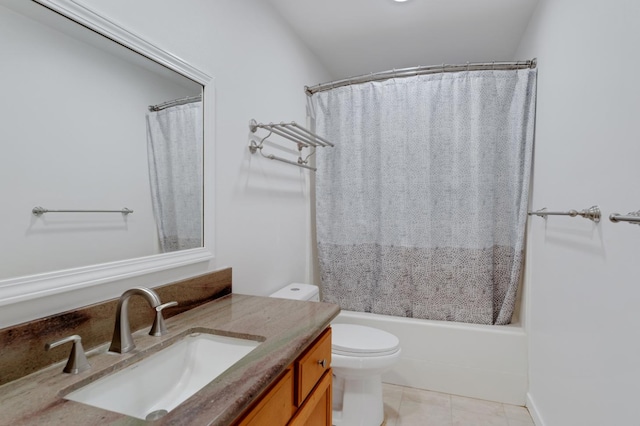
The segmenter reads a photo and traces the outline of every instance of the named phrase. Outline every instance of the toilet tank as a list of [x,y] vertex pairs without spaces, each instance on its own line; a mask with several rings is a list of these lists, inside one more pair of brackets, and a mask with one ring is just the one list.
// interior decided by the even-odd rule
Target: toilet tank
[[310,284],[292,283],[271,294],[269,297],[289,299],[319,302],[319,290],[317,286]]

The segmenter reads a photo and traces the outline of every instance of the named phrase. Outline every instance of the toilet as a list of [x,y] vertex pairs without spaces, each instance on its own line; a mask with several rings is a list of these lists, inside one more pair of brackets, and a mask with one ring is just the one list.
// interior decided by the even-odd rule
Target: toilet
[[[398,338],[392,334],[375,328],[360,325],[332,323],[332,360],[331,365],[333,369],[333,426],[380,426],[384,421],[381,375],[398,361],[401,351]],[[310,301],[319,301],[318,287],[314,285],[293,283],[270,295],[270,297]]]

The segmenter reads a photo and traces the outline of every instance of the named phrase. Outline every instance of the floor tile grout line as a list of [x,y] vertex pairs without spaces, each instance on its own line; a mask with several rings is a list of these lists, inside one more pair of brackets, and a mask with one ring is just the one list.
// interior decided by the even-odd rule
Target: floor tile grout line
[[[449,417],[447,425],[452,426],[454,419],[453,413],[458,411],[453,402],[455,395],[444,392],[431,391],[397,385],[392,385],[394,390],[399,388],[400,392],[396,416],[394,424],[398,426],[402,426],[403,425],[401,413],[402,406],[408,401],[413,401],[412,397],[416,391],[419,393],[423,391],[431,393],[437,393],[443,396],[446,396],[446,400],[449,404],[448,417]],[[512,424],[511,418],[508,414],[507,406],[512,406],[509,404],[468,397],[460,397],[466,399],[473,400],[484,401],[496,404],[494,410],[493,414],[485,413],[488,415],[499,417],[508,425]],[[462,407],[458,407],[461,411],[480,414],[484,414],[473,410],[467,410]],[[425,403],[420,396],[417,396],[416,402],[420,404]],[[514,416],[514,420],[520,421],[520,419]],[[525,405],[524,408],[529,415]]]

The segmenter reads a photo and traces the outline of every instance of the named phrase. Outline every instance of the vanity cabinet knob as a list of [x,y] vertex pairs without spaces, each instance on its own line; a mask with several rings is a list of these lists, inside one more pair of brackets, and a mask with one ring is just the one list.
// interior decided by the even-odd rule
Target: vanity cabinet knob
[[326,364],[327,364],[325,359],[323,359],[316,362],[318,363],[318,364],[322,366],[323,369],[326,368]]
[[67,363],[63,370],[63,372],[71,374],[77,374],[87,370],[91,367],[90,366],[86,358],[81,341],[81,337],[77,335],[72,335],[54,342],[45,344],[45,350],[48,351],[51,349],[66,343],[72,342],[73,344]]

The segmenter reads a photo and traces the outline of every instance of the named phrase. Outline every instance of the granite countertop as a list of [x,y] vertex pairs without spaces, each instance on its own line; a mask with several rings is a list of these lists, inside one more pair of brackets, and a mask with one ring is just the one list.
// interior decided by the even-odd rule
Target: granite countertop
[[[91,369],[78,375],[62,374],[63,363],[52,366],[0,387],[0,423],[14,425],[31,424],[64,425],[87,424],[137,425],[144,424],[165,425],[228,425],[273,381],[277,378],[328,325],[339,312],[339,307],[331,304],[231,294],[165,320],[169,333],[161,338],[149,336],[146,329],[133,334],[136,347],[132,352],[120,355],[107,354],[108,343],[87,354]],[[64,395],[112,372],[135,362],[180,339],[194,329],[206,329],[265,341],[248,355],[165,416],[153,422],[145,421],[64,399]],[[211,360],[215,363],[215,353]]]

